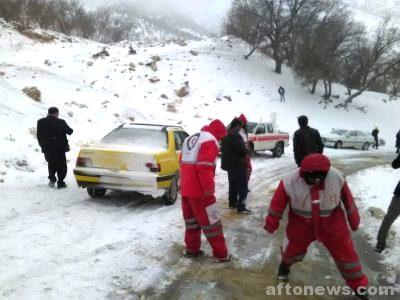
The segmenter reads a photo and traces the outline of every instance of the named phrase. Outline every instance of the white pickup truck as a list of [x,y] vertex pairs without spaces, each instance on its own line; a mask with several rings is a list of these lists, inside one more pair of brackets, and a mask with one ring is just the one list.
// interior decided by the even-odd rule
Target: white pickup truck
[[289,145],[289,134],[285,132],[276,131],[272,123],[258,122],[247,122],[247,130],[249,138],[249,144],[252,154],[258,151],[263,151],[268,150],[272,151],[274,157],[280,158],[284,152],[285,147]]

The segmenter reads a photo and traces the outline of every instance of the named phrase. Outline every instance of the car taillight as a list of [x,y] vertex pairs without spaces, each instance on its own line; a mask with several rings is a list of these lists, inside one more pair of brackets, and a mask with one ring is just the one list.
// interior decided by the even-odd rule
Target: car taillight
[[161,171],[161,167],[159,163],[156,164],[152,163],[148,162],[150,163],[146,163],[146,167],[152,172],[159,172]]
[[90,158],[78,157],[77,159],[76,166],[83,167],[93,167],[93,166],[92,162]]

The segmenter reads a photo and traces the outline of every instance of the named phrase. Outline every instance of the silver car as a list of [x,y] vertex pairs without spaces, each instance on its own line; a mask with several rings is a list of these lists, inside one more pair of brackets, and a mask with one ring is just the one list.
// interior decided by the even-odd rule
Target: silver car
[[364,150],[369,150],[370,146],[374,144],[374,139],[371,135],[359,130],[332,129],[332,131],[328,134],[322,135],[322,140],[325,146],[329,147],[333,147],[338,149],[345,148],[358,148]]

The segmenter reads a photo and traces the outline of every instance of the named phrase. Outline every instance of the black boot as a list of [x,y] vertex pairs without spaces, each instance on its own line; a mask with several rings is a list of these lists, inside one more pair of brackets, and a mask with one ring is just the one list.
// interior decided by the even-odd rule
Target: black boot
[[290,267],[286,266],[283,262],[281,262],[278,272],[277,279],[281,281],[288,281],[288,276],[290,272]]
[[66,186],[65,182],[61,181],[63,182],[57,182],[57,188],[60,189],[67,188],[67,184]]
[[186,249],[185,249],[183,253],[184,256],[191,258],[200,257],[198,256],[203,256],[204,254],[205,253],[201,250],[200,250],[197,252],[191,252]]
[[386,247],[386,243],[383,241],[384,242],[378,241],[377,243],[374,251],[378,253],[382,253],[383,251]]
[[369,300],[369,295],[368,297],[367,289],[365,288],[360,288],[358,292],[357,290],[356,293],[355,292],[357,298],[364,300]]

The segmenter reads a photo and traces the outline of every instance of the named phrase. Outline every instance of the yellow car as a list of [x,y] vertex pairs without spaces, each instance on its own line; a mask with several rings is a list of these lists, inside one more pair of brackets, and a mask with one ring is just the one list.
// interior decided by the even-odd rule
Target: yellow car
[[178,193],[179,171],[179,155],[184,140],[188,135],[181,127],[149,124],[124,124],[113,130],[96,144],[80,150],[74,170],[74,174],[79,187],[86,188],[88,193],[91,197],[100,197],[105,195],[107,189],[113,190],[134,191],[155,197],[161,197],[167,206],[175,203]]

